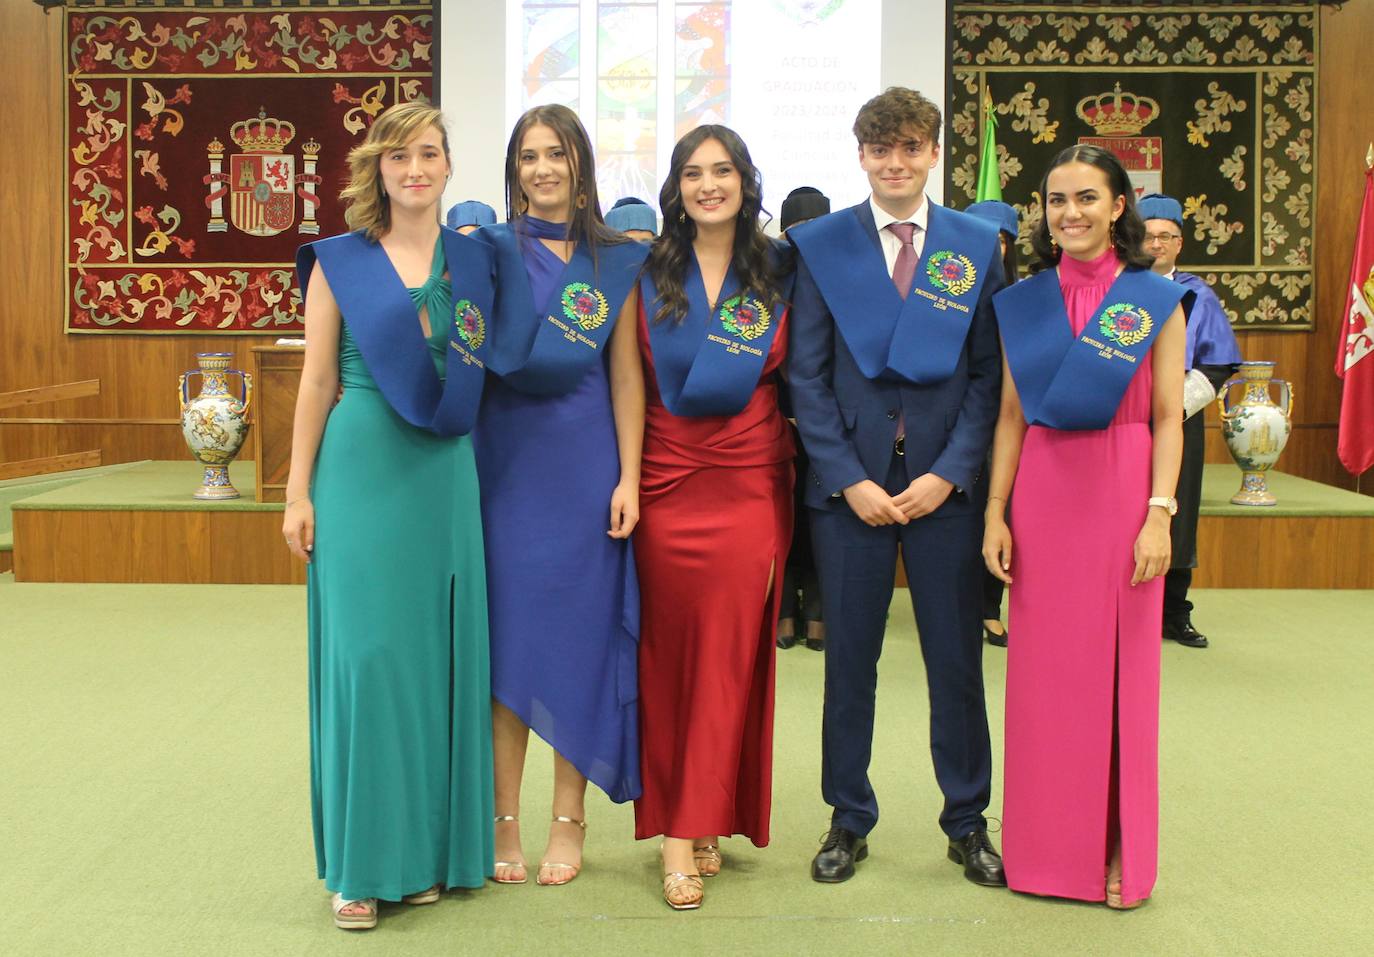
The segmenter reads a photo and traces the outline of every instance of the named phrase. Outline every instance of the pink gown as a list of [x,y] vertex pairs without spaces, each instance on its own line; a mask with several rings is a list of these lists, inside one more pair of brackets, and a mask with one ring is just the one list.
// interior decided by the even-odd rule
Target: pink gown
[[[1018,892],[1102,902],[1111,834],[1119,827],[1123,856],[1123,901],[1128,903],[1150,897],[1157,871],[1158,815],[1157,751],[1163,577],[1132,587],[1134,542],[1146,516],[1151,488],[1151,366],[1147,359],[1137,370],[1109,427],[1095,431],[1061,431],[1033,425],[1027,429],[1010,508],[1013,555],[1009,629],[1016,634],[1008,653],[1006,698],[1003,855],[1008,885]],[[1091,264],[1062,257],[1060,286],[1075,335],[1095,314],[1113,280],[1117,262],[1111,251]]]

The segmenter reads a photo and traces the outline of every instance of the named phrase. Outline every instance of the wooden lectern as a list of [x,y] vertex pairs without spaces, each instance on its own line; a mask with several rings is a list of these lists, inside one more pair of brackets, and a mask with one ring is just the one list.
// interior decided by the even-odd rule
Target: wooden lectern
[[252,431],[256,468],[256,500],[260,502],[284,502],[286,484],[289,472],[294,414],[305,351],[303,346],[270,345],[252,347],[255,396],[254,427]]

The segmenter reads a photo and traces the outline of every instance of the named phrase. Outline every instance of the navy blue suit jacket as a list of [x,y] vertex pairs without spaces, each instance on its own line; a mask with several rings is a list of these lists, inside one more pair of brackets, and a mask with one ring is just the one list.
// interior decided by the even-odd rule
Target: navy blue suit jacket
[[[905,418],[905,460],[908,482],[930,471],[952,483],[957,488],[934,515],[979,509],[970,492],[985,463],[1000,402],[1001,349],[990,297],[1005,285],[995,243],[993,260],[982,265],[987,271],[959,362],[951,378],[937,384],[915,385],[866,377],[849,350],[803,256],[799,256],[790,320],[788,374],[794,413],[810,462],[805,501],[815,508],[849,508],[840,494],[844,488],[868,478],[882,485],[888,473],[899,414]],[[858,217],[872,245],[847,255],[884,257],[870,206],[867,202],[828,215]],[[987,225],[971,216],[930,203],[930,224],[943,217],[966,219],[982,230]]]

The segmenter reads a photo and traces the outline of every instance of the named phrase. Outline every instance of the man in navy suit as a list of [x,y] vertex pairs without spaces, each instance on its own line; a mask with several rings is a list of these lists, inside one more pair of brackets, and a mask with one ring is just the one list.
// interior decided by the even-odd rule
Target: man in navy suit
[[925,197],[925,184],[939,157],[939,107],[915,91],[894,87],[865,103],[854,124],[860,161],[872,188],[870,199],[789,231],[800,255],[790,323],[790,387],[797,423],[812,464],[807,497],[821,582],[826,629],[822,788],[832,812],[831,828],[812,864],[812,877],[821,882],[844,882],[868,853],[867,838],[879,815],[869,776],[877,673],[900,544],[927,671],[932,759],[945,801],[939,821],[949,840],[948,854],[976,884],[1004,886],[1001,860],[987,836],[984,812],[990,797],[991,757],[981,666],[982,494],[977,491],[1000,402],[1001,354],[990,298],[1003,285],[997,229],[982,220],[935,205]]

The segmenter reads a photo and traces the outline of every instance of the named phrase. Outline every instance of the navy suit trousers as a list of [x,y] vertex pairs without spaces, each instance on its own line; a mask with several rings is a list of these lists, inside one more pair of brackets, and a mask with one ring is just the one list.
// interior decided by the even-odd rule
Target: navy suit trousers
[[[811,509],[813,543],[819,571],[826,629],[822,773],[823,797],[833,807],[832,824],[866,836],[878,821],[878,804],[868,776],[872,748],[877,670],[893,590],[898,545],[904,558],[926,672],[930,709],[930,743],[936,779],[945,799],[939,825],[950,838],[960,838],[986,823],[983,813],[990,799],[991,753],[983,685],[981,632],[982,516],[972,509],[941,517],[924,517],[904,525],[869,527],[846,508],[831,510]],[[900,459],[894,454],[884,485],[894,496],[908,485]]]

